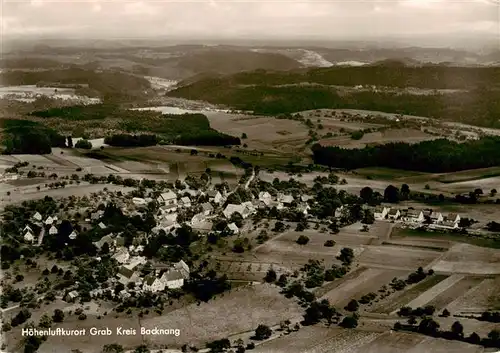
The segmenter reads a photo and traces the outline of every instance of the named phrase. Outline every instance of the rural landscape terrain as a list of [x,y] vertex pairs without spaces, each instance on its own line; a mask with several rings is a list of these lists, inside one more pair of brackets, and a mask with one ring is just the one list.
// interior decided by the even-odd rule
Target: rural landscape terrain
[[165,44],[141,41],[104,43],[54,42],[8,46],[0,61],[0,101],[1,323],[1,352],[16,353],[160,353],[197,352],[320,353],[488,353],[500,350],[500,55],[498,49],[480,52],[445,48],[403,47],[354,47],[307,45]]

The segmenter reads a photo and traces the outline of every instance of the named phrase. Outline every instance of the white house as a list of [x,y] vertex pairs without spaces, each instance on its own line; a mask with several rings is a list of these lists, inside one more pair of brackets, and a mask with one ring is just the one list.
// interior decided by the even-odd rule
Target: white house
[[56,235],[58,232],[57,228],[55,226],[51,226],[51,228],[49,230],[49,235]]
[[100,250],[104,244],[106,242],[111,249],[115,244],[115,242],[114,240],[110,235],[105,235],[107,236],[103,236],[99,241],[92,243]]
[[460,216],[458,214],[454,213],[450,213],[442,219],[444,220],[442,221],[446,222],[450,222],[458,225],[460,221]]
[[298,205],[297,210],[302,213],[306,215],[308,214],[308,211],[312,208],[306,203],[302,203]]
[[188,208],[191,207],[191,201],[189,197],[185,196],[180,199],[180,203],[182,207]]
[[69,239],[73,240],[76,239],[77,235],[78,234],[74,231],[69,235]]
[[213,212],[214,208],[210,203],[203,203],[201,206],[203,210],[203,214],[207,216],[211,214]]
[[163,205],[173,205],[177,204],[177,195],[171,190],[161,194],[157,199],[158,202]]
[[175,203],[166,205],[160,207],[160,212],[163,214],[169,213],[173,213],[177,211],[177,203]]
[[390,210],[390,208],[384,207],[376,207],[374,210],[374,216],[376,220],[381,220],[385,219]]
[[101,222],[98,224],[99,228],[104,229],[106,229],[107,228],[105,224],[102,222]]
[[258,196],[259,201],[263,202],[266,206],[269,206],[273,202],[273,198],[271,194],[270,193],[266,191],[267,192],[260,192]]
[[182,271],[176,270],[169,270],[162,275],[162,279],[165,283],[167,288],[172,289],[176,289],[181,288],[184,284],[184,277],[181,272]]
[[335,209],[334,217],[339,218],[341,217],[348,212],[347,208],[342,205],[342,206],[339,207]]
[[217,190],[211,190],[207,192],[207,194],[209,197],[209,201],[214,203],[219,204],[223,201],[223,195]]
[[234,213],[238,213],[243,216],[243,211],[245,207],[243,205],[239,204],[228,204],[224,210],[223,213],[224,216],[229,219]]
[[34,241],[34,237],[33,234],[29,231],[27,231],[24,236],[24,239],[25,241],[30,243]]
[[132,282],[136,283],[139,278],[139,275],[132,269],[128,267],[124,266],[120,266],[120,267],[117,274],[118,278],[118,282],[119,282],[126,286],[128,283]]
[[78,292],[74,290],[75,291],[70,291],[69,294],[68,292],[64,298],[65,301],[69,302],[73,302],[79,297],[79,293]]
[[231,223],[227,226],[228,228],[233,234],[237,234],[239,233],[239,229],[236,225],[235,223]]
[[33,231],[29,225],[26,225],[23,230],[23,232],[27,232],[28,231],[32,233]]
[[396,220],[401,216],[401,213],[399,209],[392,209],[388,212],[387,216],[389,219]]
[[35,219],[35,220],[40,222],[41,220],[42,222],[42,215],[38,212],[37,212],[33,215],[33,219]]
[[289,205],[290,204],[294,201],[294,199],[292,195],[287,195],[282,194],[278,195],[278,201],[285,205]]
[[50,216],[45,220],[45,225],[52,225],[54,223],[54,219]]
[[418,210],[409,209],[406,215],[404,220],[407,221],[416,223],[420,223],[424,221],[425,219],[424,215],[422,211]]
[[165,281],[161,278],[156,277],[154,274],[149,274],[145,279],[143,285],[143,290],[153,292],[153,293],[157,292],[162,291],[165,289],[166,285]]
[[182,260],[180,260],[180,261],[174,264],[174,269],[179,270],[184,279],[189,279],[190,271],[190,269],[188,265]]
[[441,223],[443,220],[444,219],[442,214],[439,212],[432,212],[430,216],[431,221],[434,223]]

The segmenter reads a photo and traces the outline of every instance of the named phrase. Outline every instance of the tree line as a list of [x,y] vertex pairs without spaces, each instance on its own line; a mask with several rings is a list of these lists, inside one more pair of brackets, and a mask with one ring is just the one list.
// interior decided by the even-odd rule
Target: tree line
[[460,143],[442,139],[411,144],[400,142],[374,146],[367,146],[361,149],[346,149],[334,146],[323,146],[316,144],[312,147],[313,157],[315,163],[338,168],[353,169],[373,166],[427,172],[443,173],[471,169],[490,167],[500,165],[500,137],[486,137],[479,140]]

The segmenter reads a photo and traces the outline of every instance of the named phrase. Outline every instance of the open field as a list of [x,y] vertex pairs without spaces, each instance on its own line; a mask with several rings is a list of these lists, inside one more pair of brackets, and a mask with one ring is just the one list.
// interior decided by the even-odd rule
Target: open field
[[[88,185],[82,184],[78,185],[68,186],[62,189],[47,189],[39,191],[36,190],[36,185],[31,186],[20,189],[22,191],[12,191],[10,196],[2,196],[0,199],[4,204],[15,204],[24,201],[43,198],[47,196],[54,198],[59,198],[71,196],[71,195],[79,197],[101,191],[106,188],[110,191],[121,191],[125,193],[132,191],[134,188],[117,185],[107,184],[86,184]],[[0,188],[1,191],[4,188]]]
[[444,309],[446,306],[456,298],[458,294],[466,293],[469,290],[473,288],[480,283],[485,278],[469,276],[462,279],[453,285],[449,288],[436,295],[432,300],[427,303],[428,305],[432,305],[438,310]]
[[377,292],[383,283],[388,283],[395,277],[407,275],[407,271],[389,270],[382,269],[364,268],[357,276],[351,279],[344,281],[339,285],[321,297],[321,299],[328,299],[331,304],[339,308],[343,308],[350,300],[354,298],[358,299],[362,296],[371,292]]
[[[294,263],[299,264],[305,264],[309,259],[324,260],[326,265],[329,266],[333,263],[339,263],[335,258],[339,253],[342,247],[348,246],[352,248],[356,257],[364,250],[360,242],[370,241],[372,238],[351,237],[353,238],[343,237],[344,243],[340,244],[339,242],[333,247],[324,247],[325,240],[332,240],[337,241],[337,237],[333,235],[312,230],[306,230],[302,232],[289,231],[279,235],[254,249],[254,254],[263,261],[286,264]],[[297,238],[303,234],[309,236],[310,240],[306,245],[298,245],[296,242]]]
[[365,167],[367,168],[362,168],[352,171],[357,175],[374,178],[372,179],[392,180],[400,178],[406,178],[410,177],[426,175],[426,173],[396,169],[380,167]]
[[180,337],[170,336],[150,336],[145,339],[153,345],[161,345],[165,344],[178,346],[188,342],[205,342],[230,336],[232,334],[253,330],[260,324],[274,325],[285,319],[290,319],[301,315],[304,311],[291,299],[286,299],[275,286],[263,284],[239,288],[212,301],[198,305],[194,304],[184,308],[176,310],[165,315],[146,319],[141,322],[142,326],[149,328],[156,327],[165,327],[178,328],[182,331]]
[[284,352],[291,353],[349,353],[354,352],[360,347],[373,341],[380,333],[357,330],[351,330],[334,327],[309,326],[301,328],[298,332],[295,332],[260,345],[254,350],[257,353],[280,353]]
[[308,137],[308,130],[301,122],[282,119],[276,119],[272,117],[263,117],[217,112],[206,112],[205,114],[209,119],[211,127],[219,131],[235,136],[240,136],[245,132],[249,138],[242,140],[242,143],[246,143],[250,148],[257,148],[287,150],[282,147],[288,146],[293,147],[298,147],[303,146]]
[[462,291],[463,294],[447,305],[448,310],[451,312],[461,312],[468,313],[473,312],[480,313],[488,309],[493,310],[500,310],[500,278],[497,277],[483,279],[478,285],[466,291]]
[[412,308],[423,307],[432,301],[435,301],[436,297],[440,295],[453,287],[460,282],[466,278],[462,275],[451,275],[451,276],[440,282],[426,291],[410,302],[406,305]]
[[452,173],[444,174],[438,177],[437,180],[443,183],[453,183],[471,181],[477,181],[478,179],[482,179],[500,176],[500,167],[492,167],[488,168],[483,168],[471,170],[461,171]]
[[426,337],[421,343],[414,347],[410,347],[405,353],[479,353],[484,351],[483,347],[476,345],[471,345],[463,342],[457,341],[449,341],[449,340]]
[[[389,296],[383,299],[374,305],[373,311],[379,313],[383,313],[388,314],[400,309],[401,307],[405,306],[410,302],[429,289],[436,285],[440,282],[446,279],[449,276],[441,275],[433,275],[418,283],[414,285],[408,287],[401,291],[397,291]],[[387,284],[389,283],[381,283],[380,286]]]
[[403,269],[412,271],[416,270],[419,266],[425,267],[440,255],[440,252],[428,250],[404,248],[396,246],[383,245],[381,246],[368,246],[362,254],[356,259],[360,264],[373,267],[381,267]]
[[494,274],[500,274],[500,250],[496,249],[492,249],[465,244],[456,244],[435,263],[431,266],[435,271],[442,272],[469,274],[489,275]]
[[394,228],[391,238],[391,242],[402,243],[412,243],[425,245],[426,244],[432,245],[433,244],[439,247],[444,247],[448,244],[447,248],[456,243],[462,243],[474,246],[496,249],[500,248],[500,242],[489,238],[472,235],[466,235],[433,231],[424,231],[406,228]]
[[226,274],[230,280],[247,280],[262,281],[269,269],[275,270],[278,275],[285,274],[289,274],[293,272],[293,270],[298,270],[300,266],[290,267],[285,267],[280,264],[261,262],[254,260],[255,261],[248,260],[223,258],[222,260],[220,257],[217,261],[221,264],[220,271]]
[[256,347],[255,353],[280,353],[284,352],[293,353],[450,353],[480,353],[484,351],[482,347],[461,342],[427,337],[421,335],[401,332],[394,332],[378,333],[359,330],[345,330],[337,328],[315,327],[305,327],[296,332],[270,341]]

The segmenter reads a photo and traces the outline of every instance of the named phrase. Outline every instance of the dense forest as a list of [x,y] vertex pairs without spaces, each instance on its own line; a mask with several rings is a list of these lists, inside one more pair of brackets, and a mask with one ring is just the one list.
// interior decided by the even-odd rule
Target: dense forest
[[[168,93],[170,96],[207,101],[211,103],[227,105],[236,109],[252,111],[257,114],[272,115],[322,108],[341,109],[359,109],[429,117],[472,124],[480,126],[500,127],[500,68],[461,68],[434,66],[417,68],[401,67],[369,66],[365,67],[339,67],[323,69],[315,69],[303,72],[266,72],[262,70],[249,73],[243,73],[216,79],[203,79],[191,84],[186,85]],[[353,86],[358,85],[376,85],[380,87],[415,87],[431,89],[428,95],[418,95],[400,92],[376,91],[359,91],[339,93],[333,85]],[[470,90],[441,93],[432,91],[432,89],[468,89]]]
[[4,143],[6,148],[3,153],[6,154],[46,154],[51,153],[51,147],[66,147],[66,138],[55,131],[35,122],[24,120],[2,119],[4,131],[2,131]]
[[142,134],[138,135],[122,134],[116,134],[111,136],[107,136],[104,140],[105,143],[111,146],[126,147],[138,147],[153,146],[158,143],[158,139],[156,135]]
[[441,173],[496,166],[500,166],[500,137],[487,137],[479,140],[459,143],[443,139],[422,142],[417,144],[397,143],[392,143],[360,149],[345,149],[338,147],[324,147],[318,144],[312,147],[314,162],[332,167],[352,169],[374,166],[416,171]]

